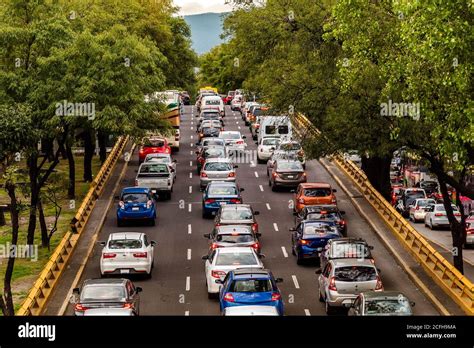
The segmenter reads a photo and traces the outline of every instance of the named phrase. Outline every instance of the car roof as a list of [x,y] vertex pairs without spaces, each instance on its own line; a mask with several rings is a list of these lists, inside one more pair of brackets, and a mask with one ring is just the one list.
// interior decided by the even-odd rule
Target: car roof
[[133,239],[140,239],[143,234],[142,232],[117,232],[115,233],[111,233],[108,237],[112,240]]
[[121,278],[96,278],[92,279],[88,279],[84,281],[83,286],[90,285],[105,285],[109,284],[112,285],[123,284],[127,282],[127,279]]
[[253,234],[252,229],[251,231],[251,226],[247,225],[222,225],[216,227],[217,231],[217,234],[228,234],[233,232],[243,234]]
[[239,131],[221,131],[222,134],[241,134],[241,132]]
[[329,241],[331,244],[344,243],[352,243],[367,244],[367,243],[364,239],[360,238],[343,237],[341,238],[333,239]]
[[347,258],[343,259],[335,259],[328,261],[333,263],[335,268],[341,267],[354,266],[370,266],[371,268],[375,268],[374,263],[373,265],[372,260],[364,258],[363,259],[355,258]]
[[335,205],[308,205],[303,208],[303,209],[307,211],[308,213],[324,211],[334,212],[338,212],[339,210],[339,208]]
[[[234,182],[219,181],[213,180],[207,185],[216,186],[231,186],[235,187],[238,185]],[[240,203],[239,205],[241,205]]]
[[127,187],[122,189],[122,194],[127,193],[147,193],[149,192],[149,188],[143,187]]
[[230,158],[208,158],[210,159],[206,159],[206,163],[211,162],[222,162],[229,163],[231,162]]
[[243,276],[251,277],[252,276],[262,277],[263,276],[270,277],[271,273],[268,269],[245,268],[244,268],[240,268],[232,271],[235,277],[243,278]]
[[320,182],[316,182],[314,183],[304,183],[300,184],[301,187],[306,188],[329,188],[332,186],[328,183]]
[[251,209],[251,206],[248,204],[228,204],[221,206],[221,209],[231,210],[232,209],[236,210],[247,209]]

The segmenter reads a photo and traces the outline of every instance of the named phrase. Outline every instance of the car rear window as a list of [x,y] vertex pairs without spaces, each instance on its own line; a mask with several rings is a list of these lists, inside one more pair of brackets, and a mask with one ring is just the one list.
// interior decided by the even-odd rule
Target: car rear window
[[229,288],[229,292],[268,292],[273,290],[271,282],[269,279],[248,279],[242,280],[238,279],[233,281]]
[[314,213],[309,213],[306,215],[306,219],[309,220],[316,220],[321,219],[336,220],[340,218],[336,212],[316,212]]
[[263,145],[278,145],[280,141],[280,139],[276,138],[266,138],[268,139],[263,139],[262,144]]
[[237,195],[237,190],[235,187],[231,186],[211,186],[208,191],[208,194],[211,195]]
[[393,314],[411,314],[411,309],[410,304],[405,297],[402,296],[397,299],[376,299],[366,300],[365,305],[365,314],[368,315]]
[[410,196],[410,198],[421,197],[425,197],[425,195],[423,191],[407,191],[406,194],[408,196]]
[[90,285],[84,287],[82,291],[80,296],[82,301],[101,300],[117,300],[122,301],[126,299],[126,295],[125,288],[120,285]]
[[337,228],[334,226],[328,224],[322,223],[314,223],[310,224],[306,224],[304,227],[303,232],[304,235],[314,235],[330,233],[337,233]]
[[239,133],[221,133],[219,137],[223,139],[241,139],[241,134]]
[[204,152],[203,157],[206,158],[212,158],[221,157],[225,157],[225,150],[221,148],[217,149],[206,149]]
[[202,145],[204,146],[215,145],[221,145],[223,146],[224,144],[225,146],[224,141],[215,139],[217,140],[211,139],[213,140],[208,139],[210,140],[205,140]]
[[126,203],[146,203],[148,200],[149,199],[147,194],[145,193],[124,193],[121,200]]
[[118,239],[116,240],[110,240],[108,246],[109,249],[137,249],[142,247],[142,244],[141,240],[137,239]]
[[433,200],[419,200],[417,204],[419,205],[417,206],[423,207],[429,205],[431,205],[437,203]]
[[220,99],[215,99],[211,100],[206,100],[205,103],[207,105],[220,105]]
[[252,218],[252,214],[251,210],[247,209],[227,209],[229,210],[224,210],[221,215],[221,219],[224,220],[251,220]]
[[357,281],[371,281],[377,279],[377,275],[374,267],[360,266],[342,266],[344,267],[339,267],[335,269],[335,280],[338,281],[354,282]]
[[155,163],[157,164],[152,164],[142,165],[142,166],[140,170],[140,174],[144,174],[163,173],[169,173],[168,165],[160,163]]
[[253,235],[249,234],[218,234],[216,238],[216,241],[220,242],[233,243],[246,243],[254,241],[254,239]]
[[330,188],[307,188],[309,189],[304,189],[304,196],[309,197],[326,197],[331,195],[332,191]]
[[232,169],[231,165],[229,163],[215,162],[209,162],[211,163],[206,163],[204,169],[206,171],[231,171]]
[[333,258],[359,258],[357,259],[367,258],[370,256],[370,252],[366,244],[360,243],[344,243],[338,242],[340,243],[333,243],[331,253]]
[[284,143],[286,144],[281,144],[280,147],[282,150],[289,151],[294,151],[299,150],[301,149],[301,145],[297,143]]
[[299,170],[303,171],[303,168],[300,162],[296,162],[296,161],[294,162],[279,162],[278,165],[278,170]]
[[161,147],[165,146],[165,143],[163,139],[150,139],[148,138],[144,140],[144,142],[143,146],[146,147]]
[[258,265],[257,259],[253,253],[246,252],[244,253],[240,252],[232,253],[225,252],[227,253],[218,253],[216,260],[216,265],[219,266],[245,265]]

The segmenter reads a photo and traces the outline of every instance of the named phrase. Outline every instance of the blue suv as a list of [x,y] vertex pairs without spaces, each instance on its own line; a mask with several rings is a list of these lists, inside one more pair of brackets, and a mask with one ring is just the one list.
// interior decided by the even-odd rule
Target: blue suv
[[206,218],[216,214],[219,209],[221,205],[228,204],[240,204],[243,202],[242,200],[241,193],[245,190],[243,188],[239,188],[237,184],[233,182],[225,182],[213,181],[208,184],[205,190],[202,197],[202,217]]
[[281,278],[274,278],[273,274],[268,269],[261,269],[243,268],[228,272],[224,280],[216,280],[216,283],[223,284],[220,290],[219,297],[221,314],[227,307],[238,306],[272,306],[277,308],[279,314],[283,316],[284,308],[281,293],[276,284],[283,281]]
[[149,188],[141,187],[131,187],[123,189],[119,197],[119,203],[117,209],[117,224],[120,228],[126,221],[148,221],[153,226],[155,225],[156,213],[153,195]]

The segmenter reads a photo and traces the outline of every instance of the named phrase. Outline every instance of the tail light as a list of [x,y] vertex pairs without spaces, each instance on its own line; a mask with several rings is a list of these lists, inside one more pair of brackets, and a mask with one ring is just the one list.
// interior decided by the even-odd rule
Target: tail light
[[121,209],[125,209],[125,206],[123,201],[121,201],[119,202],[119,206]]
[[123,306],[123,308],[131,309],[134,308],[133,304],[131,303],[124,303]]
[[271,300],[273,301],[277,301],[281,300],[281,296],[280,293],[275,292],[273,293],[272,294]]
[[258,231],[258,223],[253,223],[251,229],[252,227],[252,231],[254,232]]
[[213,250],[218,248],[219,247],[217,243],[212,243],[211,245],[211,249],[213,249]]
[[418,206],[414,209],[416,210],[420,210],[420,207]]
[[253,244],[250,246],[256,250],[259,250],[260,246],[258,242]]
[[116,254],[114,253],[103,253],[102,256],[105,259],[115,258],[116,256]]
[[203,157],[199,157],[198,160],[201,165],[203,164],[205,160],[204,159]]
[[335,197],[333,197],[331,201],[332,203],[336,203],[337,201]]
[[304,245],[309,245],[310,243],[310,241],[302,239],[300,241],[299,239],[299,244]]
[[239,199],[230,199],[230,202],[233,203],[237,204],[241,203],[241,200]]
[[260,125],[258,124],[256,124],[255,127],[257,129],[259,129]]
[[148,200],[146,205],[147,209],[150,209],[152,205],[152,201],[150,200]]
[[226,273],[223,271],[212,271],[211,274],[212,277],[217,278],[225,277]]
[[206,199],[205,202],[205,204],[210,204],[215,202],[215,199]]
[[380,277],[378,275],[377,277],[377,281],[375,289],[376,291],[379,290],[379,291],[383,290],[383,285]]
[[278,176],[279,175],[275,172],[273,172],[272,175],[274,178]]
[[302,150],[301,149],[298,153],[299,156],[303,156],[304,155],[304,151]]
[[471,230],[467,230],[466,233],[467,234],[469,235],[474,234],[474,229],[469,229]]
[[208,177],[208,175],[203,171],[202,171],[200,176],[203,177]]
[[169,154],[170,152],[171,154],[171,150],[168,146],[168,148],[166,148],[165,153]]
[[459,213],[455,213],[454,216],[461,216],[461,214]]
[[133,256],[136,258],[146,258],[147,256],[147,252],[140,252],[138,253],[133,253]]
[[440,217],[444,215],[443,213],[435,213],[436,218],[437,217]]
[[84,311],[88,309],[87,307],[83,306],[83,305],[78,303],[78,304],[75,305],[75,311]]
[[301,204],[305,204],[305,202],[304,198],[301,198],[297,201]]
[[243,140],[240,140],[236,141],[236,144],[240,144],[238,145],[244,144],[244,141]]
[[306,172],[303,172],[302,175],[304,177],[308,176],[307,175]]
[[200,137],[203,137],[203,133],[200,133]]
[[235,177],[235,173],[234,172],[230,172],[228,175],[228,177]]
[[230,293],[226,293],[224,297],[224,301],[231,302],[235,302],[235,301],[232,294]]
[[346,221],[345,220],[341,220],[340,219],[339,224],[343,226],[346,225]]
[[337,291],[337,288],[335,282],[335,278],[333,277],[331,277],[329,282],[328,289],[333,291]]
[[142,154],[144,153],[144,148],[140,148],[139,153]]

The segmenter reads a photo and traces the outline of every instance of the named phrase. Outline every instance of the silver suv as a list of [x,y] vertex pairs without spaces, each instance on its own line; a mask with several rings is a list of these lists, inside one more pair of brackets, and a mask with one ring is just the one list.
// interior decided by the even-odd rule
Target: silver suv
[[212,181],[214,180],[230,182],[235,182],[236,178],[235,168],[238,168],[227,158],[208,158],[205,162],[201,171],[200,176],[200,188],[203,189]]

